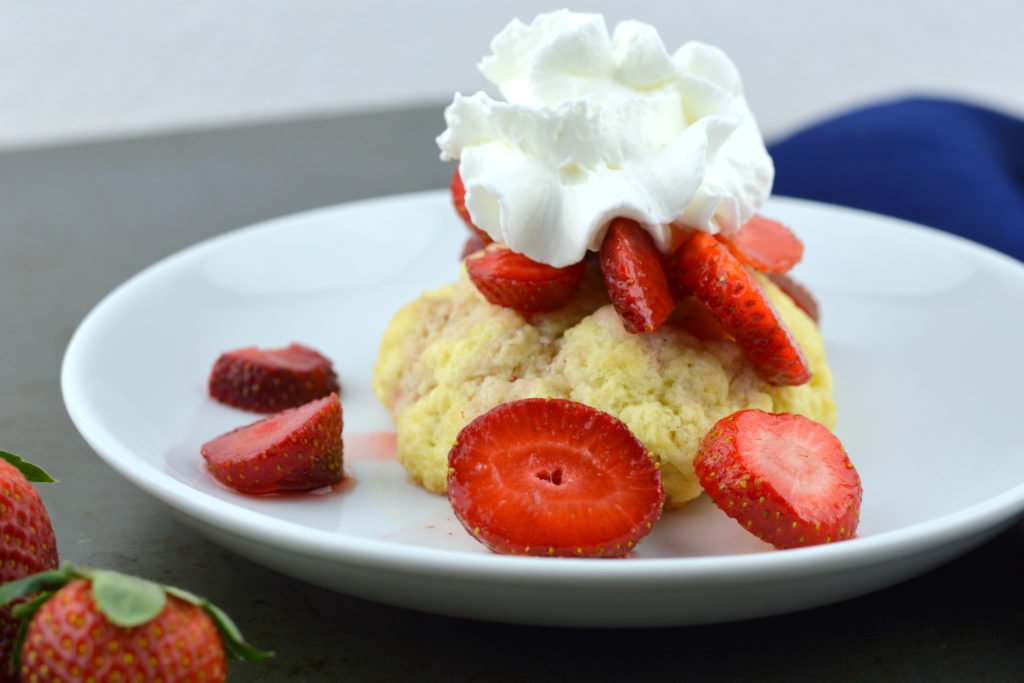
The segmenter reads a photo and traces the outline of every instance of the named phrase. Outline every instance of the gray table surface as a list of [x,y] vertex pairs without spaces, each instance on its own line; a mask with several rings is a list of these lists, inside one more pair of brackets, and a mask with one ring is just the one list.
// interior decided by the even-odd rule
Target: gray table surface
[[438,161],[433,137],[442,127],[441,106],[4,153],[0,157],[0,445],[42,465],[63,482],[42,488],[64,560],[135,573],[203,593],[232,614],[252,643],[278,652],[267,664],[232,664],[232,681],[617,679],[975,681],[1024,680],[1024,599],[1020,579],[1024,558],[1024,525],[1020,523],[971,554],[920,578],[872,595],[801,613],[734,624],[650,630],[566,630],[479,623],[400,610],[312,587],[233,555],[177,522],[168,510],[123,480],[92,453],[66,416],[60,393],[58,368],[70,335],[91,307],[123,280],[157,260],[199,240],[270,217],[365,197],[444,187],[451,169]]

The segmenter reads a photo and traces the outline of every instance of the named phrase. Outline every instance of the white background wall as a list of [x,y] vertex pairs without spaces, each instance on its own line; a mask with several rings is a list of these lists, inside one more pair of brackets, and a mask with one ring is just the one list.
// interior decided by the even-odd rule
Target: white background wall
[[[560,5],[530,0],[507,4],[460,0],[399,1],[387,0],[0,0],[0,149],[382,107],[447,102],[455,89],[470,91],[487,87],[474,65],[488,50],[489,39],[515,14],[526,20]],[[1020,0],[745,0],[638,0],[629,3],[595,0],[572,9],[603,12],[611,23],[632,17],[657,25],[670,51],[689,38],[722,46],[739,65],[753,107],[770,138],[848,106],[899,94],[929,92],[973,99],[1024,117],[1024,1]]]

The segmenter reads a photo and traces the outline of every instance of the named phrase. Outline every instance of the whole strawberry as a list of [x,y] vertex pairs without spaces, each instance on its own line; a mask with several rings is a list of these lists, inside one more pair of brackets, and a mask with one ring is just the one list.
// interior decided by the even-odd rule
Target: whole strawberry
[[188,592],[108,570],[89,570],[66,566],[61,569],[40,573],[0,587],[0,604],[6,604],[24,595],[39,594],[34,600],[14,607],[14,614],[23,620],[14,665],[24,681],[161,681],[168,683],[189,681],[220,682],[227,679],[226,658],[258,660],[272,656],[246,644],[236,626],[226,614],[202,598]]
[[[0,571],[0,581],[7,583],[59,565],[55,535],[47,512],[38,494],[29,482],[54,482],[52,478],[39,468],[10,453],[0,451]],[[0,681],[11,680],[8,666],[18,628],[18,621],[5,606],[0,611]]]

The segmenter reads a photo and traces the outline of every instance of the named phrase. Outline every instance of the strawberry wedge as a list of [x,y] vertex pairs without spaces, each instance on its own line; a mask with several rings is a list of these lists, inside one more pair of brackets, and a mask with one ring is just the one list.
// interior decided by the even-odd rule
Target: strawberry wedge
[[624,218],[616,218],[610,225],[600,250],[600,262],[609,296],[627,331],[635,333],[656,331],[672,312],[675,306],[675,301],[662,265],[662,257],[649,233],[635,221]]
[[286,410],[224,434],[204,444],[200,449],[211,474],[224,485],[244,493],[256,494],[315,489],[338,482],[343,478],[342,408],[336,393],[302,406]]

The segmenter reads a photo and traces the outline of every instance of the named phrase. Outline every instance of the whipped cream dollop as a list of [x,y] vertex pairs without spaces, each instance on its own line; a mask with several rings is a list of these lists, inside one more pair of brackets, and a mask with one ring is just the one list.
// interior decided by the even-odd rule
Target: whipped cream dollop
[[562,11],[539,15],[528,26],[515,19],[492,40],[491,53],[478,66],[487,79],[498,87],[505,101],[496,100],[481,91],[469,96],[457,94],[445,113],[447,128],[437,139],[443,160],[460,159],[459,170],[467,190],[466,205],[473,222],[496,240],[537,261],[560,267],[580,261],[588,249],[598,251],[609,221],[619,216],[635,219],[649,231],[662,252],[670,249],[674,226],[729,234],[751,218],[769,196],[774,170],[754,118],[746,102],[737,69],[721,49],[690,41],[670,56],[653,26],[634,21],[621,22],[610,35],[602,16]]

